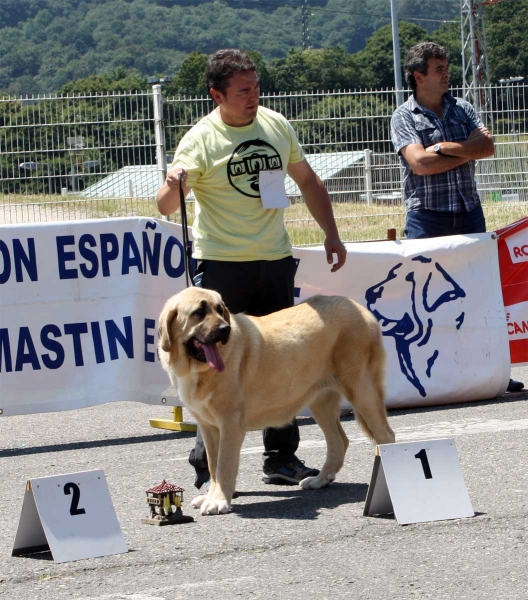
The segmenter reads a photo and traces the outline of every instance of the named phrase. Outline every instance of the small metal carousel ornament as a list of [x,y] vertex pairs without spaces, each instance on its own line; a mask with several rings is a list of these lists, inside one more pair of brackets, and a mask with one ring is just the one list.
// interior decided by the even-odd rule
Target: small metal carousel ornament
[[181,507],[183,500],[183,495],[184,489],[180,487],[163,480],[161,484],[146,490],[148,504],[150,509],[150,517],[141,519],[142,523],[162,526],[166,525],[193,522],[193,517],[189,516],[183,515]]

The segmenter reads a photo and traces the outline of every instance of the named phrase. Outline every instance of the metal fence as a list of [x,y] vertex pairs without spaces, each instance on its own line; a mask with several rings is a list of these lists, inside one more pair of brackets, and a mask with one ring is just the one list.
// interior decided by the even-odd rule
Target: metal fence
[[[155,85],[152,91],[126,94],[108,94],[0,99],[0,224],[141,215],[158,216],[154,195],[164,180],[166,165],[183,134],[213,107],[209,98],[161,98],[161,88]],[[347,242],[384,238],[388,228],[396,228],[400,236],[405,218],[401,198],[401,170],[390,140],[390,118],[396,106],[394,90],[344,91],[264,95],[261,104],[284,114],[291,122],[312,166],[324,182],[330,194],[342,238]],[[528,214],[528,123],[527,86],[511,83],[490,88],[491,108],[483,117],[495,135],[496,149],[494,157],[478,162],[477,178],[489,229],[494,229]],[[309,214],[293,181],[286,183],[291,206],[286,212],[286,221],[293,243],[300,246],[321,243],[321,232]],[[462,95],[462,90],[454,90],[455,95]]]

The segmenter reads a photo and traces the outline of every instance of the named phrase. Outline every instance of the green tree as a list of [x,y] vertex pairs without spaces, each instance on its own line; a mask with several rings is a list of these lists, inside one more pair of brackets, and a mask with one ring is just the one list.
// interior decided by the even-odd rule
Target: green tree
[[[360,52],[357,57],[361,70],[361,79],[365,87],[380,88],[391,88],[395,86],[392,32],[391,26],[387,25],[377,30],[368,40],[364,51]],[[427,41],[429,37],[425,29],[414,24],[402,22],[399,25],[399,39],[401,63],[410,47],[420,42]]]
[[450,56],[450,63],[449,67],[450,73],[450,85],[454,87],[459,87],[463,85],[462,62],[462,56],[460,23],[452,23],[450,24],[442,24],[438,30],[432,34],[432,40],[448,49]]
[[208,55],[200,51],[194,51],[184,59],[178,72],[172,83],[165,86],[165,93],[202,96],[207,94],[204,75],[206,64],[208,59]]
[[96,75],[92,75],[84,79],[76,80],[64,85],[58,92],[62,94],[83,94],[113,92],[118,92],[139,91],[148,89],[146,78],[136,71],[122,68],[118,68],[107,73]]
[[[185,71],[180,68],[186,58],[195,53],[207,55],[221,47],[239,47],[258,52],[263,61],[259,68],[263,91],[368,86],[393,86],[392,50],[389,33],[390,7],[387,0],[309,0],[309,43],[314,54],[301,55],[302,26],[299,0],[242,3],[202,0],[1,0],[0,5],[0,88],[8,93],[54,93],[71,81],[105,73],[114,67],[135,70],[144,75],[181,75],[180,88],[183,93],[199,93],[197,80],[189,77],[183,82]],[[488,4],[485,8],[489,61],[492,84],[502,77],[517,75],[528,77],[528,5],[526,0],[507,0]],[[452,83],[461,84],[460,57],[459,0],[436,0],[432,3],[421,0],[397,0],[401,37],[405,38],[406,23],[421,23],[419,40],[432,39],[451,49]],[[403,55],[405,50],[405,39],[400,40]],[[333,64],[343,58],[343,65]],[[438,28],[440,21],[448,22]]]
[[254,62],[256,66],[259,78],[261,93],[267,93],[275,91],[275,85],[271,71],[270,67],[268,65],[265,61],[260,53],[254,50],[247,50],[248,53]]
[[367,39],[376,29],[390,20],[390,10],[388,6],[380,10],[375,5],[375,0],[328,0],[326,7],[312,10],[313,15],[310,20],[310,42],[324,47],[342,47],[349,53],[354,53],[363,49]]
[[526,33],[528,29],[528,4],[524,1],[512,0],[508,2],[499,3],[487,6],[485,10],[487,44],[488,48],[491,82],[496,84],[499,79],[515,76],[522,76],[528,80],[528,37]]
[[291,49],[288,53],[286,57],[275,60],[272,65],[272,75],[274,82],[274,86],[277,91],[283,91],[304,90],[309,89],[309,80],[307,72],[307,67],[305,54],[299,50]]
[[350,55],[341,47],[334,48],[305,50],[290,50],[285,58],[275,60],[272,65],[271,71],[274,81],[274,88],[279,91],[310,91],[353,88],[360,85],[360,78],[359,69],[354,57]]

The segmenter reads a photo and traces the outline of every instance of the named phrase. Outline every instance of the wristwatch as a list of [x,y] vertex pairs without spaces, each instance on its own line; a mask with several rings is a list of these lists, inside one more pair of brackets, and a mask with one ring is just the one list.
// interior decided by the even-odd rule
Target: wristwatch
[[434,144],[433,151],[438,155],[442,155],[442,148],[441,144],[436,144],[435,146]]

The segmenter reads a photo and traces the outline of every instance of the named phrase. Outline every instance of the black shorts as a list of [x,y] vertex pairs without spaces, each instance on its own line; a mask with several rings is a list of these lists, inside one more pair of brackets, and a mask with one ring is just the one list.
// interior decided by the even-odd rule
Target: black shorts
[[214,290],[220,293],[227,307],[233,314],[242,313],[254,316],[263,316],[294,305],[294,281],[297,264],[296,260],[291,256],[275,261],[267,261],[263,260],[240,262],[234,262],[211,260],[204,260],[199,263],[194,280],[205,288]]

